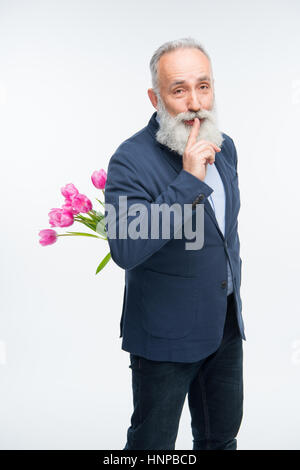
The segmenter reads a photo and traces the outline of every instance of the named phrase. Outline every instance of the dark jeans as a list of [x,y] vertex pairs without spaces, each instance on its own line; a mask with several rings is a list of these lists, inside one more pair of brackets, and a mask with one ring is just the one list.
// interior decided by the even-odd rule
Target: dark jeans
[[237,450],[237,444],[236,437],[242,420],[243,410],[243,352],[242,341],[237,324],[233,294],[228,297],[227,313],[222,341],[219,347],[214,353],[203,359],[192,363],[186,363],[159,361],[153,361],[130,353],[132,376],[133,402],[134,409],[131,419],[131,424],[127,432],[127,442],[124,450],[150,449],[155,450],[174,450],[181,415],[186,396],[188,393],[188,403],[191,416],[191,424],[193,440],[193,450]]

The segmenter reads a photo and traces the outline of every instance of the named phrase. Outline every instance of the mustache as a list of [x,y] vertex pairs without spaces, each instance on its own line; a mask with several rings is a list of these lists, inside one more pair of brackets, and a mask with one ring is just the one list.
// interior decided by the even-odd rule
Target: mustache
[[223,139],[222,134],[218,128],[215,101],[210,109],[189,110],[188,111],[179,113],[173,116],[166,109],[162,99],[158,96],[157,114],[159,118],[159,128],[156,134],[157,141],[181,155],[183,155],[190,132],[190,127],[183,121],[189,121],[198,118],[203,121],[201,125],[197,139],[205,139],[210,141],[219,146],[221,146]]
[[180,123],[186,120],[193,120],[194,118],[205,119],[213,120],[214,116],[214,112],[207,110],[200,110],[202,111],[194,112],[184,112],[177,114],[174,118],[175,123]]

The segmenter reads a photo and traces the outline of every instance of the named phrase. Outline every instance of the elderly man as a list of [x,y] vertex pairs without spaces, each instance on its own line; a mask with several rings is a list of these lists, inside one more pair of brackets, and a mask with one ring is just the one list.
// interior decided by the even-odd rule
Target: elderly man
[[[217,129],[213,75],[210,57],[202,46],[191,38],[164,43],[154,54],[151,60],[152,87],[147,93],[155,110],[147,125],[121,144],[110,159],[105,192],[106,216],[112,207],[115,218],[115,232],[106,224],[112,259],[125,270],[125,284],[120,330],[122,349],[130,353],[130,367],[132,372],[133,410],[124,450],[141,449],[174,450],[182,408],[187,394],[190,413],[194,450],[205,449],[235,450],[237,446],[237,435],[243,415],[243,353],[242,342],[245,338],[240,292],[241,276],[241,264],[237,217],[240,207],[237,167],[237,152],[232,139]],[[169,219],[169,237],[151,236],[154,223],[150,213],[154,205],[160,209],[174,205],[180,210],[190,206],[190,217]],[[195,223],[200,205],[203,209],[203,243],[196,249],[187,249],[187,235],[177,236],[182,226],[190,222]],[[146,210],[138,219],[141,230],[140,235],[124,236],[134,221],[135,208],[142,205]],[[126,210],[120,209],[122,196],[126,203]]]

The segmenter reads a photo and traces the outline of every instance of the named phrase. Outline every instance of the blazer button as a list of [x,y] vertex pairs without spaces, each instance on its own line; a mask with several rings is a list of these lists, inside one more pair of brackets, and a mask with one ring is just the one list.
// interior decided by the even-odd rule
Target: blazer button
[[197,196],[192,205],[193,209],[195,206],[195,205],[204,200],[205,197],[204,194],[199,194],[201,195]]
[[226,282],[225,280],[221,282],[221,286],[224,290],[225,289],[227,285],[227,280]]

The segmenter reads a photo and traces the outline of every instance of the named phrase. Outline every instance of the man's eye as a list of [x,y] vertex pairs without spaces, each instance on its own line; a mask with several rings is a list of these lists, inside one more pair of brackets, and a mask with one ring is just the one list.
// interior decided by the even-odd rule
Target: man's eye
[[181,89],[179,89],[175,91],[175,95],[176,94],[179,92],[183,92],[183,90]]
[[202,87],[207,88],[209,87],[206,85],[201,85],[200,88],[204,88]]

